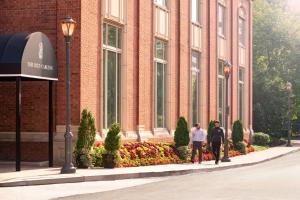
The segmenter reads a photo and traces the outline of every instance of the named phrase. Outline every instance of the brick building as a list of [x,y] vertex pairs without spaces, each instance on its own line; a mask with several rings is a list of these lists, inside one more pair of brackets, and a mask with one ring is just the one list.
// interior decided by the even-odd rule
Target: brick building
[[[0,0],[0,34],[41,31],[48,36],[56,50],[59,81],[55,83],[54,92],[55,111],[54,116],[55,131],[54,144],[54,158],[56,163],[60,162],[64,155],[65,110],[65,51],[64,40],[59,21],[68,14],[78,22],[71,46],[71,69],[72,127],[75,137],[80,120],[80,113],[85,107],[94,113],[100,138],[104,139],[107,128],[116,121],[121,123],[123,140],[135,141],[139,138],[155,141],[172,139],[179,116],[184,116],[191,125],[196,122],[200,122],[203,128],[207,128],[209,120],[219,119],[224,126],[225,108],[225,80],[222,68],[225,62],[229,61],[233,67],[229,82],[229,96],[230,112],[228,124],[230,128],[235,120],[240,119],[243,123],[245,132],[250,133],[252,125],[252,0],[53,0]],[[22,85],[23,94],[22,121],[22,159],[27,160],[47,160],[48,101],[47,86],[43,81],[27,82]],[[0,82],[0,160],[14,160],[15,84],[8,82]]]

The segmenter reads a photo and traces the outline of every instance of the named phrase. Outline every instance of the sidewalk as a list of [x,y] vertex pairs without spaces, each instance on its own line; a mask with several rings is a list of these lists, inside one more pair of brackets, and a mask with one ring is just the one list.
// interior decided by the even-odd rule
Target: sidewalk
[[27,167],[20,172],[5,172],[8,170],[0,166],[0,187],[22,186],[67,183],[94,181],[101,181],[116,180],[136,178],[154,177],[158,177],[178,175],[201,172],[207,172],[254,165],[260,163],[274,159],[300,150],[300,141],[293,141],[293,147],[287,147],[283,146],[279,147],[274,147],[264,151],[256,152],[241,156],[231,158],[231,162],[227,163],[221,163],[215,166],[214,161],[203,162],[201,165],[197,164],[175,164],[138,167],[123,168],[107,169],[100,168],[90,169],[77,169],[76,174],[60,174],[60,168],[46,168],[34,169]]

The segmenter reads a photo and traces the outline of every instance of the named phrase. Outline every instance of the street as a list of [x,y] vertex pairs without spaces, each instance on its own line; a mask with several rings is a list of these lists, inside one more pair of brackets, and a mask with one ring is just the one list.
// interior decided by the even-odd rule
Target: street
[[169,199],[176,200],[188,199],[225,200],[255,200],[297,200],[300,196],[300,151],[293,154],[265,163],[249,167],[206,173],[193,174],[171,178],[158,182],[126,188],[118,190],[73,196],[59,199],[66,200],[95,199],[108,200],[126,200],[131,199],[144,200],[148,199],[165,200]]

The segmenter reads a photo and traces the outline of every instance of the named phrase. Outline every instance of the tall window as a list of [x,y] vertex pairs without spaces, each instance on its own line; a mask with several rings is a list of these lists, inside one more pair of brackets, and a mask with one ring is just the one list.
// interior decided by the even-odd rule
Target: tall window
[[199,79],[200,67],[199,69],[200,63],[199,65],[200,56],[198,52],[193,51],[192,53],[191,64],[191,86],[192,104],[192,123],[194,124],[199,122]]
[[155,2],[156,4],[161,6],[167,8],[167,6],[168,0],[154,0],[154,4]]
[[103,122],[103,127],[108,128],[115,122],[120,122],[120,107],[121,85],[120,86],[121,78],[121,29],[117,27],[108,24],[104,24],[103,29],[103,94],[104,98],[103,109],[104,113]]
[[239,94],[238,92],[239,108],[239,119],[244,125],[245,105],[245,72],[244,68],[239,67],[239,79],[238,86]]
[[224,126],[225,114],[225,82],[225,78],[223,69],[224,63],[223,61],[219,60],[218,65],[218,82],[217,80],[218,87],[217,92],[218,92],[217,96],[218,102],[217,101],[218,107],[218,120],[220,121],[220,125]]
[[194,22],[200,24],[201,17],[200,17],[201,15],[200,0],[191,0],[191,9],[192,17],[191,15],[192,22]]
[[245,13],[242,7],[241,9],[240,7],[239,12],[239,26],[238,30],[240,31],[238,31],[239,37],[239,44],[243,46],[245,46],[246,38],[246,26]]
[[167,56],[167,44],[164,42],[160,40],[156,40],[155,45],[155,56],[154,60],[155,64],[155,113],[155,127],[158,128],[165,128],[166,124],[166,105],[165,107],[166,101],[166,78]]
[[218,5],[218,35],[224,37],[226,36],[226,21],[225,23],[226,17],[226,9],[224,5],[220,3]]

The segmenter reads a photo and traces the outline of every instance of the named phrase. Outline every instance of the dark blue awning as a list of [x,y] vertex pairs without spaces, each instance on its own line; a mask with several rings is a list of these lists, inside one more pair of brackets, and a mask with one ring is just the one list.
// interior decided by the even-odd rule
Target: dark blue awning
[[17,77],[21,77],[33,79],[57,80],[58,76],[57,65],[55,53],[48,37],[44,34],[40,32],[30,33],[32,34],[24,33],[18,33],[11,35],[0,35],[0,78]]

